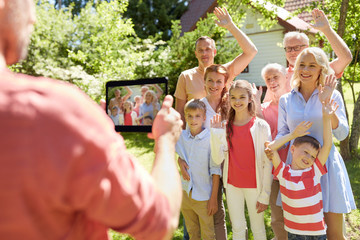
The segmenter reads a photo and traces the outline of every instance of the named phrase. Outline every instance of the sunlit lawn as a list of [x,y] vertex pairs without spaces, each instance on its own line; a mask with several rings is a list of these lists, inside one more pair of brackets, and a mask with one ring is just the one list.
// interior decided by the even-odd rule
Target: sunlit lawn
[[[136,156],[143,166],[150,172],[154,156],[153,149],[154,143],[152,140],[148,139],[145,133],[122,133],[123,138],[124,136],[126,146],[131,153]],[[354,159],[346,164],[357,206],[360,207],[360,159]],[[346,223],[347,239],[352,240],[356,240],[360,239],[360,210],[356,209],[349,214],[345,215]],[[344,85],[344,96],[349,114],[349,122],[351,124],[354,106],[350,89],[348,85]],[[265,220],[267,235],[267,239],[271,239],[273,235],[270,224],[270,210],[268,209],[265,213]],[[178,230],[175,233],[173,239],[180,240],[183,236],[183,231],[182,218],[180,218],[180,222]],[[123,240],[132,239],[130,237],[111,231],[112,239],[115,240]],[[228,239],[231,240],[232,238],[231,226],[229,220],[227,211],[227,219]],[[360,83],[355,86],[356,92],[360,92]],[[253,239],[251,232],[249,230],[249,239]]]

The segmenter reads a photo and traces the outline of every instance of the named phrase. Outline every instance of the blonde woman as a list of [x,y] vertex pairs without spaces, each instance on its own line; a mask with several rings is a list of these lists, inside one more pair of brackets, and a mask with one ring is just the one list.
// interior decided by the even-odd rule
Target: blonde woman
[[[306,120],[313,122],[309,135],[319,140],[322,146],[323,142],[322,107],[322,102],[332,99],[338,103],[339,107],[331,117],[332,131],[335,137],[341,141],[349,134],[349,128],[345,112],[343,99],[338,91],[333,89],[330,82],[325,80],[326,76],[333,73],[326,55],[320,48],[313,47],[302,50],[295,63],[294,74],[291,80],[292,91],[280,98],[279,105],[278,132],[276,139],[289,133],[301,122]],[[325,221],[327,225],[327,236],[329,240],[336,240],[345,239],[343,232],[343,213],[347,213],[356,208],[352,191],[346,168],[340,154],[333,144],[326,166],[328,173],[322,177],[321,184]],[[291,153],[287,155],[287,164],[292,161]]]

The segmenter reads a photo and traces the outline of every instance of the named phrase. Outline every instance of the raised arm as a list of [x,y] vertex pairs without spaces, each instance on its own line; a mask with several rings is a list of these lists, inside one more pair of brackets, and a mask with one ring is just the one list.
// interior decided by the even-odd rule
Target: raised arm
[[234,36],[243,52],[239,55],[233,60],[223,65],[228,69],[229,75],[230,84],[234,78],[242,72],[251,61],[257,53],[257,49],[255,45],[251,41],[233,22],[231,17],[225,8],[221,9],[222,8],[215,7],[214,13],[218,19],[216,22],[219,26],[227,29]]
[[331,125],[332,125],[331,121],[332,115],[335,115],[335,113],[339,106],[338,105],[333,99],[329,102],[322,103],[323,124],[323,145],[318,155],[318,158],[323,166],[326,162],[328,158],[332,145],[332,129]]
[[170,205],[172,216],[171,222],[169,225],[169,230],[167,236],[163,239],[170,239],[176,227],[177,229],[182,195],[180,178],[175,160],[175,145],[180,135],[182,122],[180,119],[180,115],[172,108],[171,108],[173,100],[171,96],[166,96],[162,107],[154,121],[152,133],[148,136],[155,139],[155,159],[152,171],[153,178],[157,187],[167,198]]
[[352,55],[350,50],[346,44],[340,36],[332,29],[328,20],[326,16],[323,11],[315,8],[312,12],[314,22],[311,26],[323,33],[329,42],[337,57],[337,58],[332,61],[330,65],[335,72],[336,77],[343,72],[346,67],[352,60]]
[[158,99],[160,99],[163,93],[163,91],[159,85],[158,84],[154,84],[153,86],[156,90],[155,93],[156,91],[156,95]]
[[290,141],[298,137],[303,136],[309,134],[308,130],[309,130],[312,125],[312,122],[306,121],[302,121],[302,122],[298,124],[296,128],[291,132],[290,133],[278,138],[270,143],[268,147],[272,149],[273,150],[277,150],[285,144]]
[[125,86],[126,90],[127,90],[127,94],[124,96],[122,100],[123,100],[124,103],[127,99],[129,99],[133,92],[128,86]]

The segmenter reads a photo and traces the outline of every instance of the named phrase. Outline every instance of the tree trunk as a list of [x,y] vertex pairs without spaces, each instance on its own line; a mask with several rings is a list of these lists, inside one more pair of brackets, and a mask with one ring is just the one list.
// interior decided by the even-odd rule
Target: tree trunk
[[[62,0],[58,0],[58,9],[60,10],[62,7]],[[347,1],[348,1],[349,0],[347,0]]]
[[[345,30],[346,19],[347,13],[347,9],[349,4],[349,0],[342,0],[340,11],[340,15],[338,27],[337,32],[340,37],[343,37]],[[349,143],[349,136],[347,136],[347,138],[340,142],[340,152],[345,162],[346,161],[351,159],[351,157]],[[340,80],[340,82],[338,85],[338,89],[343,97],[342,84]],[[347,117],[348,117],[348,112],[345,103],[345,109]]]
[[[344,161],[352,160],[351,159],[351,155],[349,141],[349,135],[342,141],[340,141],[340,153]],[[344,98],[342,88],[342,86],[341,81],[339,85],[338,83],[337,89],[341,94],[344,100]],[[347,118],[348,120],[348,113],[347,108],[345,103],[344,105]]]
[[350,143],[350,150],[352,154],[357,155],[357,150],[359,141],[360,133],[360,94],[359,94],[355,104],[354,105],[353,118],[351,130]]

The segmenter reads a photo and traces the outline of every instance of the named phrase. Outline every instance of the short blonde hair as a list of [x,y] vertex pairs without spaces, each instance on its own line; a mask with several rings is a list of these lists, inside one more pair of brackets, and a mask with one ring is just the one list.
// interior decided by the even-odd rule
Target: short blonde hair
[[324,81],[326,76],[334,73],[329,64],[329,62],[328,58],[323,50],[317,47],[311,47],[303,50],[298,56],[296,60],[294,69],[294,73],[290,81],[291,86],[292,88],[296,88],[300,87],[301,82],[300,80],[299,71],[300,59],[306,54],[311,54],[314,58],[317,64],[321,67],[321,71],[318,78],[317,83],[317,85],[321,84],[324,85]]

